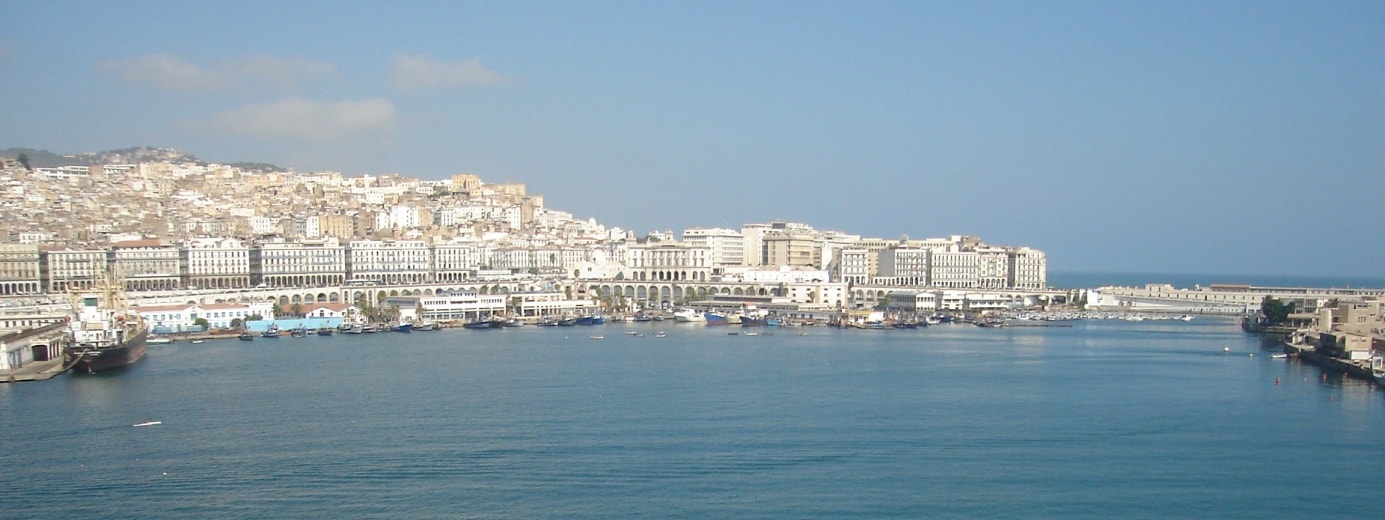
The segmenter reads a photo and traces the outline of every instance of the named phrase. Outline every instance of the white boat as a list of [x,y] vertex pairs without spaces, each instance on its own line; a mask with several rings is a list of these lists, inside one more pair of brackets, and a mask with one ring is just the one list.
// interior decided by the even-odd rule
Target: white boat
[[146,340],[146,344],[169,344],[173,342],[173,340],[168,338],[151,338]]
[[160,425],[163,423],[160,421],[147,421],[145,422],[137,423],[132,426],[135,427],[142,427],[149,426]]
[[706,320],[705,316],[701,312],[691,309],[681,309],[674,312],[674,320],[680,322],[705,322]]
[[1385,356],[1374,356],[1371,358],[1372,372],[1373,377],[1378,384],[1385,385]]
[[1276,354],[1272,354],[1272,359],[1287,359],[1288,355],[1289,354],[1283,353],[1278,353]]

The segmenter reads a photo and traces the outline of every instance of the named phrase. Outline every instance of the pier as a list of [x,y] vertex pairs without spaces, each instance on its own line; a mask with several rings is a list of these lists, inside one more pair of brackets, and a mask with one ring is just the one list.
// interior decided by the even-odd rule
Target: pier
[[65,364],[65,352],[68,340],[66,319],[49,317],[35,317],[33,322],[46,323],[35,327],[5,331],[0,337],[0,351],[3,355],[0,359],[0,383],[46,380],[64,372],[70,367]]

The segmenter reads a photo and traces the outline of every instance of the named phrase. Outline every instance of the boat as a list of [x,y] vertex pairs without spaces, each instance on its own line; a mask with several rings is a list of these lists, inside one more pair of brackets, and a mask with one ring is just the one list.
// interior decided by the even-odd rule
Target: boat
[[487,318],[483,318],[464,324],[464,328],[471,329],[483,329],[500,328],[497,321]]
[[1380,356],[1378,355],[1371,358],[1372,375],[1377,384],[1385,385],[1385,356]]
[[391,327],[390,330],[394,332],[407,333],[411,333],[414,326],[410,323],[400,323]]
[[302,327],[296,327],[290,330],[290,337],[301,338],[307,336],[307,330]]
[[163,423],[160,421],[144,421],[146,422],[137,423],[131,426],[136,427],[144,427],[149,426],[160,425]]
[[277,339],[280,335],[280,329],[276,326],[272,326],[262,333],[260,337],[268,338],[272,338]]
[[593,335],[589,337],[591,338],[589,339],[596,340],[600,340],[604,339],[604,335]]
[[255,337],[253,333],[246,331],[238,335],[238,339],[242,341],[253,341]]
[[414,331],[436,331],[437,327],[435,323],[429,322],[422,322],[414,327]]
[[198,339],[197,340],[193,340],[189,343],[196,344],[200,344],[204,343],[204,340]]
[[173,340],[169,338],[151,338],[146,341],[147,344],[169,344],[173,342]]
[[334,329],[330,327],[323,327],[316,330],[316,334],[319,336],[330,336],[334,334]]
[[354,325],[346,327],[341,331],[345,334],[363,334],[363,327],[359,325]]
[[704,321],[709,325],[724,325],[729,323],[726,315],[716,312],[711,311],[703,313]]
[[126,306],[118,284],[113,281],[108,281],[95,290],[74,295],[74,313],[69,322],[69,331],[72,343],[67,350],[67,359],[76,373],[92,373],[124,367],[138,361],[144,357],[149,329],[141,316]]
[[1287,359],[1289,354],[1285,353],[1275,353],[1277,354],[1272,354],[1271,358],[1274,359]]
[[701,313],[692,309],[682,309],[675,312],[673,316],[676,322],[703,322],[707,321],[706,317]]

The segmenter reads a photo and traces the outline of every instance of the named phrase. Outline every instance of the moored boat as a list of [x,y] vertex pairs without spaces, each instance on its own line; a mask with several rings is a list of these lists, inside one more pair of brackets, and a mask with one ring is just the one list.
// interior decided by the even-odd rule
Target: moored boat
[[75,295],[75,308],[69,326],[72,344],[66,352],[74,372],[91,373],[123,367],[138,361],[145,356],[148,327],[140,315],[126,306],[116,284],[109,281],[96,291]]

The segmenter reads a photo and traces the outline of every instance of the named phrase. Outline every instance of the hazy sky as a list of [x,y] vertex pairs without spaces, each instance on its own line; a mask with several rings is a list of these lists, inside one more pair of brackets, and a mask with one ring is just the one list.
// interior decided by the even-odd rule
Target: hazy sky
[[348,175],[398,173],[432,180],[467,171],[489,182],[524,182],[552,207],[639,232],[784,220],[874,237],[976,235],[993,244],[1029,245],[1047,251],[1051,270],[1383,276],[1385,261],[1385,2],[1126,2],[652,2],[197,2],[0,1],[0,147],[32,147],[67,153],[141,146],[173,147],[210,161],[263,161],[303,171],[331,169]]

